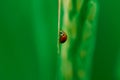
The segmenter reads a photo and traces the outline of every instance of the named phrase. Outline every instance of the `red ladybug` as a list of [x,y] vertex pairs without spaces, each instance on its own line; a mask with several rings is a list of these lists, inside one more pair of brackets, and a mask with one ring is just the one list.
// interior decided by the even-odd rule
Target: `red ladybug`
[[67,39],[67,36],[65,32],[61,31],[60,32],[60,43],[64,43]]

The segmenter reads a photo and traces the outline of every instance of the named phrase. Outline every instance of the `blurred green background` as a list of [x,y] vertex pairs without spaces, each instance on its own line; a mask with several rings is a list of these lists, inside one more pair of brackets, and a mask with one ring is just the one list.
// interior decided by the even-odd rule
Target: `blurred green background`
[[[0,3],[0,80],[56,80],[57,60],[57,21],[58,1],[56,0],[1,0]],[[120,53],[119,48],[120,50],[120,22],[119,24],[120,16],[120,9],[119,0],[99,0],[98,3],[99,8],[98,25],[96,42],[96,46],[94,54],[92,70],[92,79],[90,80],[120,80],[118,79],[117,78],[117,69],[119,65],[117,65],[120,61],[118,56]]]
[[[120,0],[100,0],[98,1],[99,7],[99,12],[98,21],[97,38],[96,43],[96,47],[94,55],[93,63],[93,67],[92,80],[115,80],[120,80],[120,78],[118,79],[117,78],[116,72],[116,68],[117,64],[116,62],[117,60],[119,64],[120,63],[120,59],[119,59],[120,57],[116,57],[120,54],[119,52],[120,48],[120,4],[119,6]],[[120,76],[120,72],[119,75]],[[120,69],[120,66],[119,67]]]
[[48,1],[40,0],[0,0],[0,80],[55,80],[56,70],[57,49],[57,4],[57,0],[46,0]]

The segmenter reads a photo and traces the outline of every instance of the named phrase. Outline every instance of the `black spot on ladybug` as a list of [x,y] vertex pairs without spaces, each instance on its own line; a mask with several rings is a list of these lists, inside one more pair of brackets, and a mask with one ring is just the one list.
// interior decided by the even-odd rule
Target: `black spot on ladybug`
[[60,32],[60,43],[64,43],[67,39],[67,36],[65,32],[61,31]]

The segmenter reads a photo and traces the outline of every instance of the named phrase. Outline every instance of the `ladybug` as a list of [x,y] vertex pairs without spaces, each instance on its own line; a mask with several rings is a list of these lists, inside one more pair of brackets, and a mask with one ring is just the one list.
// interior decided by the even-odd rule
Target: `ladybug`
[[60,32],[60,39],[59,37],[60,43],[64,43],[67,39],[67,36],[65,32],[61,31]]

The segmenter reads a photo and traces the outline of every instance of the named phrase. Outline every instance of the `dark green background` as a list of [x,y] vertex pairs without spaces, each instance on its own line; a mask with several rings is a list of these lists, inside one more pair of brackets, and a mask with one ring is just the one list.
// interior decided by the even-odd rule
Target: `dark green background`
[[[0,3],[0,80],[55,80],[56,78],[57,54],[57,10],[58,12],[57,6],[58,8],[57,0],[1,0]],[[119,49],[120,39],[120,9],[119,0],[100,0],[98,1],[99,7],[98,26],[95,53],[93,60],[92,75],[92,80],[115,80],[116,74],[116,62],[119,62],[117,58],[118,52],[120,48]]]
[[0,0],[0,80],[55,80],[56,67],[57,49],[57,4],[57,0],[46,0],[48,1],[42,0]]
[[[119,48],[120,50],[120,4],[119,6],[120,1],[118,0],[100,0],[98,1],[99,7],[98,26],[97,35],[96,46],[93,62],[93,69],[92,80],[116,80],[116,61],[119,59],[117,59]],[[120,63],[120,58],[119,61]],[[120,74],[119,75],[120,77]]]

